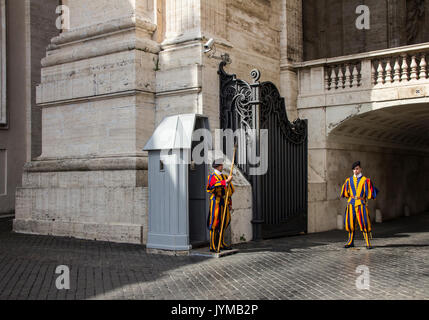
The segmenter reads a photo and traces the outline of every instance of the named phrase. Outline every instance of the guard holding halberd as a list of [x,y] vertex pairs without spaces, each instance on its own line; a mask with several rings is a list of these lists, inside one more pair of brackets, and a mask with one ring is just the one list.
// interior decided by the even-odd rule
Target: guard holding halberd
[[222,217],[225,207],[225,199],[228,188],[229,188],[229,195],[232,195],[235,191],[232,182],[232,174],[228,177],[222,173],[223,169],[223,159],[216,159],[213,163],[212,168],[213,166],[214,172],[210,175],[209,175],[206,189],[208,193],[211,193],[210,198],[209,214],[207,220],[207,226],[210,232],[210,252],[217,252],[217,248],[219,241],[219,237],[222,237],[219,249],[227,250],[232,249],[225,242],[224,235],[225,237],[225,231],[229,225],[231,220],[231,216],[230,212],[232,205],[232,199],[229,197],[223,224],[223,230],[221,230],[222,221]]

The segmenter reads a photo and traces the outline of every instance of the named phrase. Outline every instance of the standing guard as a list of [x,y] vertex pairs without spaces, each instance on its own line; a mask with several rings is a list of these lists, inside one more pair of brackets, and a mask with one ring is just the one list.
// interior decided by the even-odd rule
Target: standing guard
[[211,193],[210,198],[209,214],[207,220],[207,226],[210,232],[210,252],[217,252],[217,247],[220,235],[222,232],[222,237],[220,245],[220,249],[229,250],[232,248],[226,244],[224,239],[225,231],[229,225],[231,220],[230,212],[232,205],[232,201],[231,196],[228,201],[226,213],[224,218],[223,231],[221,232],[222,217],[224,210],[226,193],[229,187],[229,194],[232,195],[234,192],[234,187],[232,183],[232,174],[228,177],[222,173],[223,169],[223,159],[218,159],[214,161],[212,166],[214,170],[213,174],[209,175],[206,189],[208,193]]
[[344,222],[346,230],[349,234],[348,241],[344,247],[347,248],[354,247],[354,240],[356,220],[358,222],[366,243],[366,248],[371,250],[370,238],[372,238],[371,231],[371,225],[369,213],[367,206],[367,200],[376,198],[378,191],[374,186],[370,179],[362,175],[362,170],[360,160],[352,164],[353,176],[347,178],[341,189],[341,198],[348,198],[347,207],[345,211],[345,217]]

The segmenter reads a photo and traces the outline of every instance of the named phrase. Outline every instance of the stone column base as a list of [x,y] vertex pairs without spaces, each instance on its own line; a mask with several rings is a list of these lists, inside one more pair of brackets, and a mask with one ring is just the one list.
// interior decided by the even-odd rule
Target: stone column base
[[138,244],[143,244],[144,226],[129,224],[95,223],[55,221],[31,220],[15,219],[13,222],[13,232],[20,233],[42,235],[49,235],[91,240]]
[[23,188],[17,188],[16,195],[16,211],[14,223],[14,231],[21,233],[74,237],[84,239],[141,244],[145,244],[147,237],[148,216],[147,211],[148,198],[147,179],[147,165],[146,158],[130,157],[122,158],[75,159],[40,161],[35,161],[26,164],[23,176]]

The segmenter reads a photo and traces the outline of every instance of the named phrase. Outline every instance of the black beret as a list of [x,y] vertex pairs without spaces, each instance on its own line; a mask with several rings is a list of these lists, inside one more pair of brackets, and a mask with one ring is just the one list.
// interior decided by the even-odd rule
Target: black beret
[[360,161],[355,161],[357,162],[354,162],[352,166],[352,171],[355,167],[360,166],[361,166],[361,165]]

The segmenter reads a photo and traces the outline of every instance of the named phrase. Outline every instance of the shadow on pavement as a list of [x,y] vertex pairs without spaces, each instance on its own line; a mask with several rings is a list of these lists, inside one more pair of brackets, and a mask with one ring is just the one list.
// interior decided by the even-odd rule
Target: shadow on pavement
[[[227,267],[229,257],[209,265],[200,263],[212,258],[193,256],[170,256],[155,254],[147,254],[144,246],[140,245],[122,244],[98,241],[82,240],[72,238],[18,234],[12,233],[12,220],[0,220],[0,255],[2,264],[0,278],[0,299],[77,299],[100,298],[129,299],[134,296],[146,299],[162,296],[169,300],[177,298],[172,291],[179,278],[191,293],[193,289],[189,282],[183,282],[183,278],[188,281],[184,273],[191,275],[195,272],[206,279],[212,277],[212,268]],[[256,241],[233,246],[241,251],[236,256],[249,265],[250,261],[243,255],[267,251],[293,252],[297,250],[331,246],[322,250],[344,250],[343,246],[347,236],[345,231],[335,230],[327,232]],[[429,233],[429,214],[426,213],[374,225],[373,239],[384,239],[382,244],[373,243],[375,248],[429,247],[429,243],[396,243],[411,236],[410,233]],[[71,288],[67,293],[62,293],[55,289],[55,268],[60,265],[70,266]],[[257,268],[276,268],[276,261],[271,261],[269,265],[259,266],[258,262],[265,263],[260,255],[254,263]],[[143,284],[145,292],[136,293],[132,290],[140,290],[138,284]],[[35,282],[29,287],[28,282],[32,273]],[[356,239],[361,241],[362,234],[358,231]],[[15,279],[21,279],[22,285],[17,285]],[[309,253],[317,255],[317,249]],[[28,285],[29,291],[24,290]],[[103,296],[103,292],[110,296]]]
[[[347,232],[344,230],[334,230],[332,231],[272,239],[268,239],[257,242],[253,242],[236,245],[243,252],[274,251],[289,251],[293,249],[306,249],[333,244],[338,245],[338,248],[342,248],[347,239]],[[391,239],[395,241],[398,239],[406,239],[410,237],[409,233],[429,233],[429,213],[424,213],[407,217],[403,217],[381,223],[373,224],[373,229],[372,233],[374,240],[381,239]],[[391,247],[422,247],[429,246],[429,244],[393,244],[391,245],[375,245],[374,248]],[[358,226],[357,229],[355,240],[359,241],[363,241],[363,236]]]
[[[61,299],[80,299],[99,298],[103,292],[110,293],[116,299],[132,299],[132,293],[130,287],[139,283],[154,283],[156,287],[158,279],[174,273],[176,269],[202,262],[211,258],[192,256],[171,256],[160,254],[148,254],[144,245],[125,244],[99,241],[84,240],[67,237],[61,237],[21,234],[13,233],[12,228],[12,220],[1,219],[0,224],[0,271],[0,300],[7,299],[46,299],[50,300]],[[58,276],[55,272],[56,268],[61,265],[69,266],[71,288],[65,293],[56,290],[55,280]],[[19,281],[29,281],[23,287],[34,288],[27,292],[15,285]],[[165,296],[168,297],[168,288],[159,287],[153,291],[153,296],[159,295],[160,291],[165,290]],[[151,299],[152,293],[141,293],[138,299],[146,298]],[[30,274],[36,277],[32,280]],[[30,281],[34,281],[31,286]]]
[[404,248],[408,247],[412,248],[413,247],[429,247],[429,244],[396,244],[392,244],[390,245],[377,245],[372,247],[375,248],[400,248],[404,247]]

